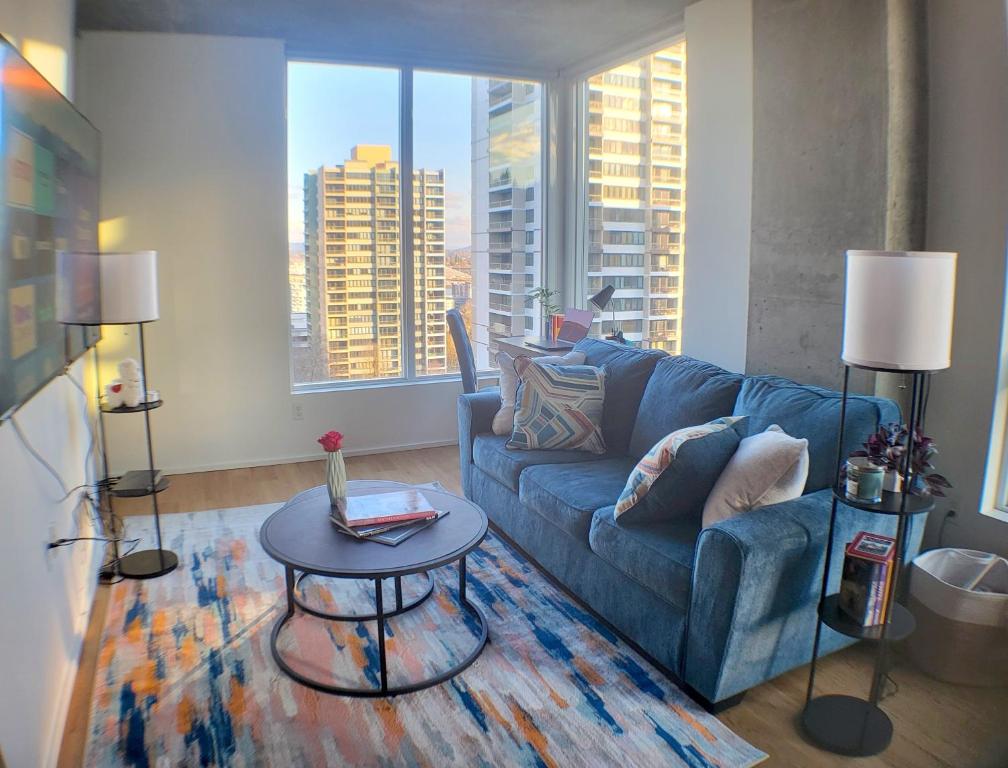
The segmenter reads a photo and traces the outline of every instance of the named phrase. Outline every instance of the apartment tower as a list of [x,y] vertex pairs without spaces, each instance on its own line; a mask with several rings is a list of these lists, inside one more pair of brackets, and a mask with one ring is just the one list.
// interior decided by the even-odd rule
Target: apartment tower
[[[304,175],[306,305],[313,358],[298,366],[295,376],[298,381],[351,380],[399,377],[405,374],[402,356],[404,324],[402,290],[399,163],[393,160],[389,145],[359,145],[352,147],[350,159],[341,165],[321,167]],[[404,354],[414,354],[417,374],[437,374],[446,372],[444,205],[444,172],[417,169],[413,177],[414,338]]]
[[588,297],[609,283],[616,287],[612,306],[596,318],[595,331],[611,332],[613,307],[616,312],[616,325],[630,342],[660,348],[676,355],[680,352],[681,273],[683,252],[684,194],[686,151],[686,120],[685,43],[679,44],[589,78],[587,114],[588,233]]
[[472,185],[472,291],[474,352],[480,369],[492,366],[497,338],[541,333],[541,311],[526,295],[538,284],[542,266],[542,199],[540,158],[541,88],[538,84],[518,81],[474,78],[472,89]]

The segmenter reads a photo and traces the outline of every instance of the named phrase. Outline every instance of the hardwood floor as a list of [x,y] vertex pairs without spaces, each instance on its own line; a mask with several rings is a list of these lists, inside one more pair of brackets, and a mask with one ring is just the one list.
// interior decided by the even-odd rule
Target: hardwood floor
[[[1008,728],[1003,724],[1008,707],[1008,690],[957,687],[931,680],[915,669],[908,661],[897,658],[892,675],[900,689],[881,705],[894,722],[895,736],[888,750],[876,758],[850,759],[826,753],[803,741],[795,722],[804,700],[808,668],[800,668],[749,691],[742,704],[718,716],[727,726],[771,756],[764,765],[794,768],[843,766],[901,768],[1003,768],[1008,765]],[[282,501],[299,491],[319,484],[324,473],[323,462],[302,463],[174,476],[171,487],[159,496],[161,513],[184,512]],[[436,479],[452,491],[459,492],[458,452],[452,447],[348,458],[348,477],[426,482]],[[101,630],[105,619],[108,589],[99,587],[85,640],[58,763],[69,768],[82,763]],[[869,647],[857,646],[822,659],[817,677],[819,691],[865,695],[873,658]],[[117,512],[122,515],[149,514],[149,499],[117,501]]]

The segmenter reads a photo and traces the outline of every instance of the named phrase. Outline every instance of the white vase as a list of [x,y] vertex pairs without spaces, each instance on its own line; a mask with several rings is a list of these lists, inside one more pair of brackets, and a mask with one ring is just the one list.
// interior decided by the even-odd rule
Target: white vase
[[899,493],[902,489],[902,484],[903,478],[901,473],[895,470],[887,470],[884,476],[883,483],[883,490],[888,492]]
[[327,487],[332,507],[345,512],[347,489],[346,469],[341,449],[327,453]]

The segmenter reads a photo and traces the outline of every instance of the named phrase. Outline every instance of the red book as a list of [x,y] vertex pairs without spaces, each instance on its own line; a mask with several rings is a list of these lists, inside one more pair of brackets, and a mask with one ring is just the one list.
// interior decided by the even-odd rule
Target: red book
[[350,527],[357,527],[381,524],[433,519],[437,516],[437,512],[430,504],[422,493],[416,489],[347,497],[346,510],[341,510],[345,524]]
[[861,530],[855,537],[849,546],[847,552],[872,561],[884,564],[893,558],[896,543],[894,538]]

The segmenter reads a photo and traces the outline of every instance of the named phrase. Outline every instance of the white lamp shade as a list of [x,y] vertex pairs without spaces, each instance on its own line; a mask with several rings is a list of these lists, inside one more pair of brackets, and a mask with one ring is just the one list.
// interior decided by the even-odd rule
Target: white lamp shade
[[846,281],[842,359],[846,364],[877,370],[910,371],[932,371],[950,367],[957,253],[941,252],[878,251],[848,250],[846,257]]
[[101,253],[100,258],[102,324],[122,324],[146,322],[157,320],[159,315],[157,280],[157,251],[139,251],[124,253]]

